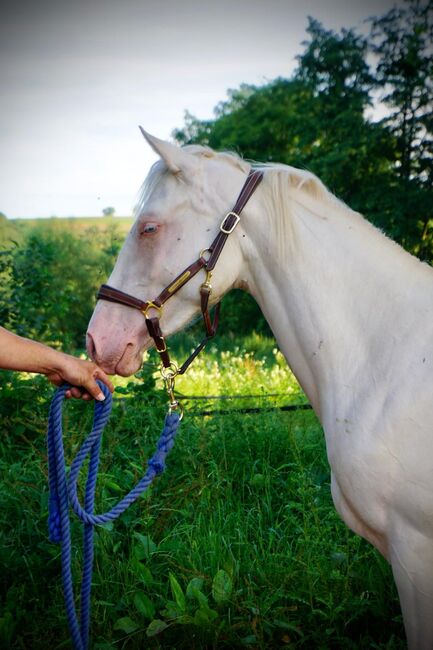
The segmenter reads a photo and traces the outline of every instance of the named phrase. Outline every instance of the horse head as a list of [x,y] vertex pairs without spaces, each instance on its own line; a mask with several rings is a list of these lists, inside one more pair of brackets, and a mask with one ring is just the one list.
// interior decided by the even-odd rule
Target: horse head
[[[151,301],[205,250],[218,232],[222,218],[232,206],[251,166],[235,156],[216,152],[208,148],[194,145],[180,147],[151,136],[142,129],[144,137],[160,158],[151,169],[145,181],[136,210],[136,219],[125,241],[108,282],[113,287],[144,301]],[[142,312],[125,305],[99,300],[89,324],[87,335],[87,348],[91,357],[107,372],[128,376],[140,369],[144,351],[153,344]],[[201,271],[170,298],[159,313],[161,329],[166,337],[185,327],[200,311],[199,287],[204,282],[205,272]],[[217,272],[212,279],[212,290],[210,304],[215,304],[239,279],[243,261],[240,243],[243,233],[240,223],[222,252]]]

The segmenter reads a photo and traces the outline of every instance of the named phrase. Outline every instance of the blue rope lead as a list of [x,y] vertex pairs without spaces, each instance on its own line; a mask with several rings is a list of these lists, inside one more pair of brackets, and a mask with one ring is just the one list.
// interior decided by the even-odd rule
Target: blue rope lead
[[[51,402],[47,436],[49,475],[49,535],[51,542],[61,543],[62,578],[65,606],[74,650],[87,650],[89,641],[90,607],[91,584],[93,564],[93,540],[94,526],[112,521],[121,515],[150,485],[156,476],[165,470],[165,457],[173,446],[180,420],[179,414],[175,412],[167,415],[155,454],[149,461],[146,473],[134,488],[116,505],[108,512],[101,514],[94,514],[94,502],[102,434],[111,412],[112,398],[108,389],[102,382],[98,383],[106,398],[104,402],[95,402],[93,425],[92,430],[81,447],[72,463],[68,480],[66,476],[62,429],[62,408],[66,391],[71,387],[65,384],[57,390]],[[72,578],[71,557],[71,538],[69,512],[70,506],[83,522],[83,560],[81,590],[81,615],[79,624],[75,603]],[[77,484],[80,470],[88,454],[89,460],[85,491],[84,506],[80,504],[77,494]]]

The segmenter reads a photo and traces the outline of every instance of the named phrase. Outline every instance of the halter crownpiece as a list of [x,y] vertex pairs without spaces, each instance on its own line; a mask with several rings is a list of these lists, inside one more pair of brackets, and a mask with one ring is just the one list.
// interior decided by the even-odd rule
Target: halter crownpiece
[[[178,404],[173,395],[174,385],[174,378],[179,374],[183,374],[208,341],[215,336],[219,320],[220,302],[216,306],[213,319],[209,315],[209,300],[212,290],[211,279],[213,271],[228,238],[240,221],[240,215],[246,204],[263,178],[263,171],[251,169],[232,210],[226,214],[220,225],[218,234],[208,248],[201,251],[199,258],[179,274],[154,300],[145,301],[103,283],[98,291],[97,298],[121,304],[141,311],[145,319],[149,334],[155,344],[156,349],[160,356],[162,367],[162,374],[170,399],[170,405],[173,410],[177,408]],[[200,287],[200,305],[206,332],[205,337],[180,368],[171,361],[164,336],[161,330],[159,322],[165,302],[178,291],[202,269],[206,270],[206,278]],[[158,312],[157,316],[150,317],[148,313],[151,308]],[[204,253],[209,253],[209,257],[205,260]]]

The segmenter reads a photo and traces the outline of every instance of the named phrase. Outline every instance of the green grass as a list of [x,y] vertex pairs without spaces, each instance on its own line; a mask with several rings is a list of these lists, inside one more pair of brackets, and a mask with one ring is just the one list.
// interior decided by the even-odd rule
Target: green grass
[[[386,648],[390,650],[405,647],[400,611],[389,567],[370,545],[350,532],[336,514],[330,498],[329,473],[321,428],[312,411],[284,413],[277,409],[254,416],[237,413],[200,418],[187,413],[198,408],[196,402],[190,402],[166,470],[150,490],[114,524],[97,530],[92,619],[93,648],[174,648],[178,649],[225,648]],[[69,648],[59,577],[59,548],[46,541],[47,498],[44,432],[50,391],[42,378],[27,379],[5,373],[0,384],[0,415],[4,424],[0,447],[0,510],[2,610],[0,617],[0,648]],[[164,399],[153,381],[150,366],[145,366],[145,384],[122,381],[104,440],[98,492],[98,510],[106,510],[141,477],[160,431],[164,414]],[[179,391],[189,395],[239,393],[245,394],[286,393],[285,403],[305,400],[272,341],[253,336],[240,349],[232,338],[212,346],[178,384]],[[88,404],[69,403],[65,419],[65,440],[69,459],[88,428],[92,409]],[[224,401],[224,408],[281,403],[281,397]],[[181,358],[191,347],[193,333],[173,341],[174,356]],[[79,570],[79,527],[74,524],[74,571]],[[215,399],[213,409],[222,408]]]
[[127,234],[133,222],[133,217],[76,217],[65,218],[52,217],[41,219],[33,218],[25,219],[14,219],[0,220],[0,244],[4,243],[8,244],[11,240],[16,242],[21,243],[27,234],[32,231],[53,231],[64,232],[65,230],[77,236],[94,231],[106,231],[114,228],[122,238]]

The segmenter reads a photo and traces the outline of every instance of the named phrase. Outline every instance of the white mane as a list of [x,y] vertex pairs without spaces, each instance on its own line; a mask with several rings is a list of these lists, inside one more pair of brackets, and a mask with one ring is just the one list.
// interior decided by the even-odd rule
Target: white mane
[[398,251],[408,263],[421,266],[427,266],[423,262],[407,253],[404,249],[360,214],[353,210],[337,197],[325,186],[321,180],[310,171],[298,169],[288,165],[272,163],[268,164],[257,164],[256,167],[266,172],[261,190],[265,195],[264,205],[269,209],[269,221],[276,248],[275,252],[277,261],[281,261],[286,258],[291,249],[297,248],[301,245],[299,240],[298,227],[299,221],[306,223],[306,227],[311,228],[306,222],[307,215],[328,221],[335,220],[350,221],[352,228],[357,230],[360,237],[369,239],[369,245],[373,250],[378,246],[393,250],[393,254]]
[[[289,250],[298,244],[296,217],[303,218],[305,210],[319,218],[328,219],[332,216],[352,220],[363,230],[381,236],[390,246],[401,248],[388,238],[361,215],[350,208],[330,191],[317,176],[311,172],[280,163],[258,163],[254,161],[247,161],[234,152],[217,152],[206,146],[193,144],[183,146],[184,150],[195,156],[207,158],[217,158],[247,173],[251,166],[264,171],[265,175],[261,190],[265,195],[265,203],[271,227],[271,235],[277,243],[276,258],[280,260],[287,255]],[[140,190],[138,200],[134,212],[137,217],[140,213],[143,206],[158,184],[171,173],[162,159],[158,160],[151,168]]]

